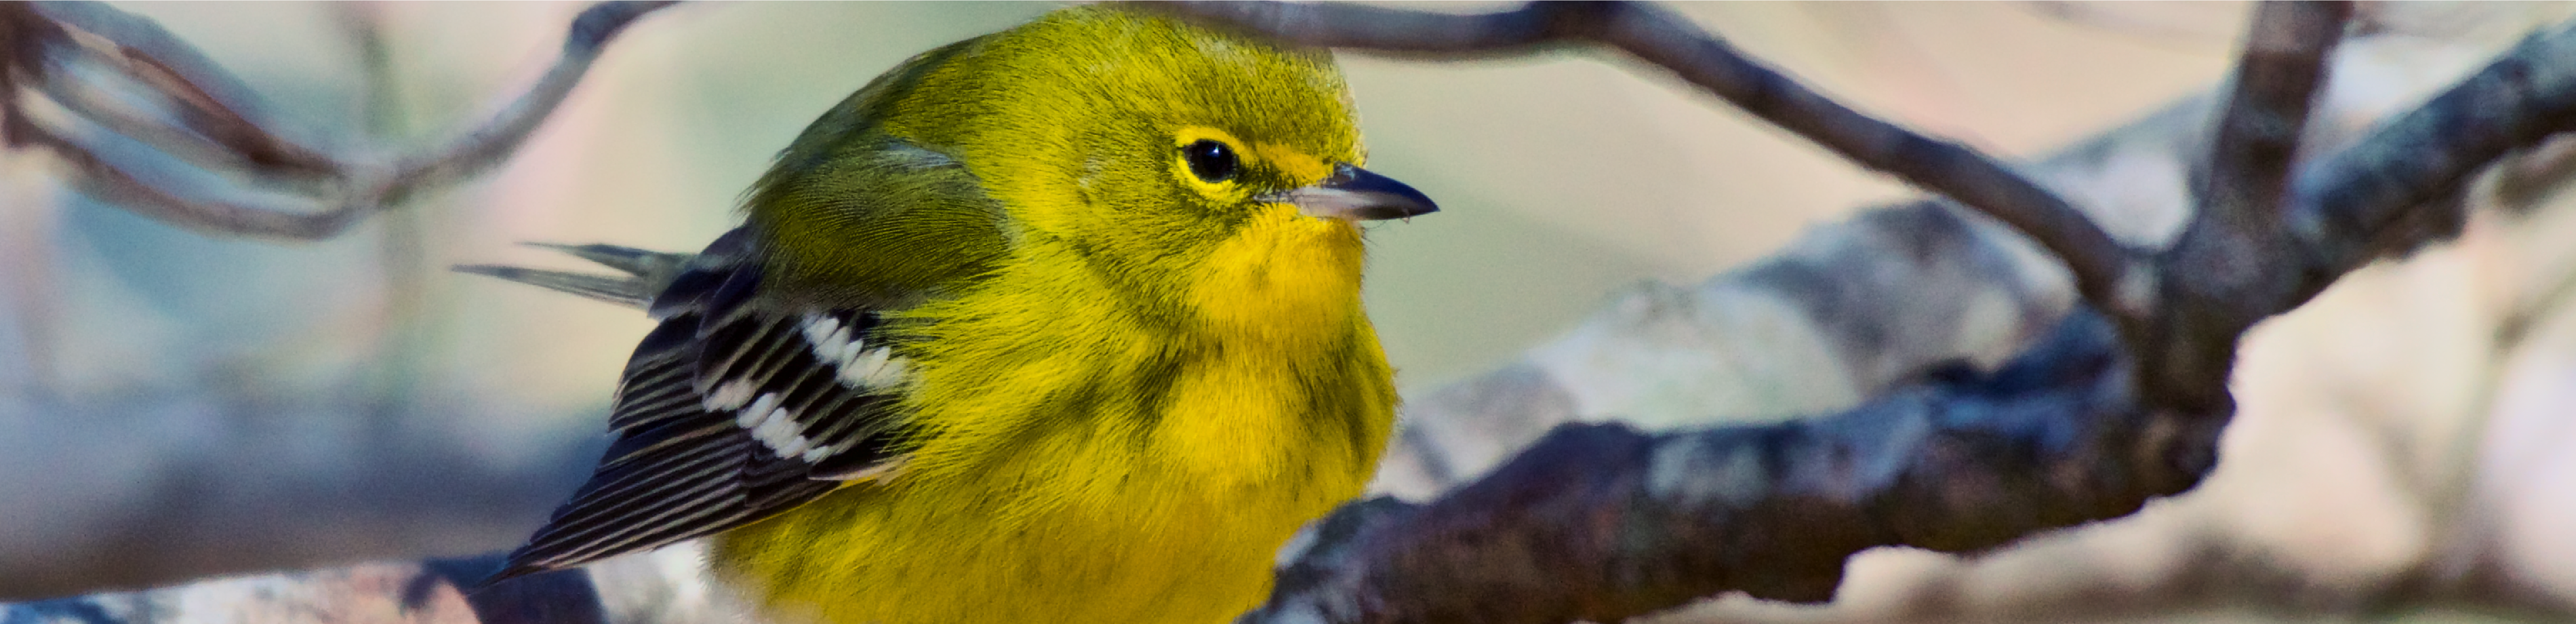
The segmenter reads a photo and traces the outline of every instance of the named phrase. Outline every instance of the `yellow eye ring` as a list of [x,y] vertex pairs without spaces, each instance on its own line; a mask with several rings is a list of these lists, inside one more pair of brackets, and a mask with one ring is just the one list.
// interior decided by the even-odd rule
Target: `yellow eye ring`
[[1172,175],[1210,199],[1221,201],[1237,199],[1242,190],[1238,188],[1244,176],[1258,161],[1258,157],[1247,150],[1244,143],[1224,131],[1204,126],[1188,126],[1176,132],[1173,138]]

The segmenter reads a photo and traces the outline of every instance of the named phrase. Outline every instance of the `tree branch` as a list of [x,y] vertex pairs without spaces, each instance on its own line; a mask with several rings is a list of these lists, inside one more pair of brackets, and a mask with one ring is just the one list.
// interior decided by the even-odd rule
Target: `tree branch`
[[333,169],[332,158],[269,130],[275,126],[250,88],[197,50],[153,22],[96,2],[43,2],[31,4],[32,13],[90,37],[47,41],[46,57],[75,56],[97,61],[121,71],[121,77],[139,83],[173,105],[186,131],[194,132],[263,167],[320,173]]
[[[2225,386],[2238,340],[2252,323],[2295,307],[2357,263],[2319,271],[2279,220],[2309,211],[2382,210],[2431,224],[2371,239],[2413,247],[2457,232],[2457,215],[2422,215],[2419,206],[2450,191],[2418,192],[2386,207],[2284,204],[2284,182],[2327,57],[2341,36],[2349,6],[2267,3],[2259,12],[2193,221],[2173,248],[2157,256],[2155,301],[2141,306],[2105,278],[2125,274],[2093,265],[2064,232],[2035,224],[2030,215],[2076,215],[2061,202],[1996,201],[1957,181],[2002,168],[1971,165],[1925,186],[2013,225],[2067,262],[2087,300],[2121,311],[2118,338],[2072,339],[2109,326],[2078,313],[2059,334],[1992,377],[1960,375],[1894,391],[1878,403],[1814,421],[1652,436],[1598,427],[1562,427],[1489,476],[1416,508],[1383,503],[1353,508],[1368,518],[1342,520],[1348,543],[1312,545],[1286,567],[1270,603],[1242,622],[1610,621],[1730,590],[1789,600],[1827,600],[1846,557],[1869,545],[1902,544],[1971,553],[2039,530],[2125,515],[2145,500],[2190,488],[2216,461],[2216,439],[2235,409]],[[1539,3],[1508,13],[1455,17],[1342,7],[1263,5],[1185,5],[1183,11],[1301,43],[1390,48],[1406,52],[1525,51],[1540,42],[1599,40],[1661,65],[1754,113],[1876,168],[1882,167],[1829,124],[1808,123],[1849,112],[1803,90],[1784,98],[1765,90],[1776,74],[1730,81],[1746,62],[1707,37],[1696,55],[1668,53],[1677,20],[1633,8],[1572,9]],[[2530,43],[2366,142],[2364,148],[2439,145],[2406,120],[2429,116],[2526,131],[2496,133],[2466,160],[2416,168],[2426,189],[2455,189],[2480,167],[2555,130],[2531,131],[2558,110],[2540,105],[2468,106],[2497,82],[2523,87],[2527,103],[2575,96],[2576,61],[2547,65],[2529,58],[2549,46]],[[2110,362],[2075,369],[2119,372],[2047,379],[2014,373],[2039,362],[2069,367],[2068,351]],[[1870,444],[1832,444],[1818,431],[1871,430]],[[2420,160],[2355,149],[2372,157],[2361,171]],[[1905,531],[1918,518],[1926,528],[1993,527],[1994,534]],[[2000,427],[1972,415],[2009,414],[2011,422],[2052,426]],[[1630,20],[1659,25],[1648,36],[1620,29]],[[2079,458],[2095,458],[2116,468],[2066,468]],[[2330,172],[2357,168],[2341,156],[2325,165]],[[1769,107],[1786,102],[1807,108],[1786,113]],[[2306,242],[2349,241],[2329,234]],[[1712,505],[1712,492],[1736,495]],[[2546,38],[2576,40],[2575,30]],[[1980,157],[1945,162],[1992,163]]]
[[2225,110],[2220,119],[2207,168],[2206,198],[2202,200],[2210,218],[2244,221],[2242,228],[2275,221],[2287,190],[2286,180],[2308,119],[2312,99],[2326,81],[2327,63],[2353,10],[2349,2],[2270,2],[2258,5]]
[[[328,239],[369,214],[425,189],[454,183],[506,160],[569,95],[607,43],[631,23],[671,2],[605,2],[588,7],[573,23],[558,59],[536,83],[496,107],[492,118],[461,130],[445,142],[398,154],[330,155],[287,137],[300,134],[261,113],[257,98],[239,80],[153,22],[89,1],[0,6],[0,28],[10,33],[5,85],[11,95],[0,99],[0,131],[11,145],[37,146],[64,158],[87,189],[152,218],[212,233],[306,240]],[[202,188],[174,189],[168,176],[140,175],[147,162],[175,157],[267,194],[231,201],[210,198],[243,195]],[[168,125],[151,114],[129,110],[94,91],[102,80],[136,86],[178,125]],[[68,112],[50,124],[27,108],[22,86],[47,97]],[[114,140],[109,134],[140,140],[142,149]]]
[[2116,334],[2103,318],[2081,311],[2023,357],[1988,376],[1957,368],[1853,410],[1823,418],[1662,434],[1642,433],[1625,425],[1566,424],[1484,478],[1419,507],[1386,501],[1348,507],[1324,525],[1345,532],[1291,555],[1270,603],[1241,622],[1436,622],[1539,623],[1622,620],[1731,590],[1766,599],[1819,602],[1831,599],[1849,555],[1876,546],[1907,545],[1949,552],[1980,552],[2038,531],[2131,513],[2151,497],[2183,491],[2206,473],[2223,420],[2158,415],[2135,408]]
[[2306,257],[2284,233],[2282,209],[2288,175],[2305,131],[2311,101],[2326,78],[2326,59],[2342,36],[2352,8],[2341,2],[2267,2],[2257,5],[2225,109],[2218,122],[2192,222],[2174,246],[2156,259],[2168,279],[2160,296],[2170,307],[2157,317],[2129,319],[2148,394],[2170,405],[2197,411],[2233,411],[2225,381],[2234,364],[2238,337],[2257,321],[2291,308],[2314,293],[2297,291],[2312,284],[2305,273]]
[[399,158],[380,200],[393,202],[417,189],[447,184],[480,172],[504,160],[518,148],[579,83],[609,41],[637,19],[677,2],[666,0],[599,3],[582,12],[571,26],[558,61],[532,86],[500,107],[486,122],[468,128],[444,144]]
[[2454,235],[2463,215],[2422,213],[2415,208],[2461,193],[2479,170],[2508,154],[2576,128],[2576,64],[2576,36],[2564,28],[2528,38],[2484,69],[2427,103],[2384,123],[2370,138],[2300,171],[2292,181],[2287,227],[2300,246],[2310,251],[2315,276],[2331,276],[2385,256],[2410,252],[2423,243]]
[[2013,226],[2065,262],[2084,296],[2124,316],[2145,315],[2145,258],[2126,249],[2063,199],[1976,150],[1954,142],[1927,137],[1859,113],[1742,54],[1718,38],[1657,6],[1626,2],[1534,2],[1512,11],[1471,15],[1453,15],[1344,4],[1293,4],[1258,2],[1181,2],[1152,5],[1194,18],[1300,44],[1455,59],[1529,53],[1548,46],[1595,44],[1624,52],[1667,71],[1753,115],[1814,142],[1858,164],[1943,195]]

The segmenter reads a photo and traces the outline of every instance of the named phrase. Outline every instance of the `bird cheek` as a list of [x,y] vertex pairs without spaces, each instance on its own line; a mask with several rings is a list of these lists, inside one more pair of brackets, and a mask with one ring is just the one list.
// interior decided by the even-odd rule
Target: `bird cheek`
[[1303,216],[1291,205],[1265,205],[1229,239],[1217,245],[1196,270],[1188,299],[1215,331],[1246,339],[1268,341],[1317,339],[1347,328],[1358,308],[1360,277],[1364,254],[1357,231],[1349,223]]

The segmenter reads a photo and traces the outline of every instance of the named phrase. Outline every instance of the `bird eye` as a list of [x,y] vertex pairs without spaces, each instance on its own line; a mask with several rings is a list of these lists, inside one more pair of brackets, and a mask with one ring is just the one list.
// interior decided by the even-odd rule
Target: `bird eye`
[[1235,152],[1223,142],[1209,139],[1202,139],[1182,147],[1182,154],[1192,173],[1204,182],[1215,183],[1233,179],[1238,173],[1239,163]]

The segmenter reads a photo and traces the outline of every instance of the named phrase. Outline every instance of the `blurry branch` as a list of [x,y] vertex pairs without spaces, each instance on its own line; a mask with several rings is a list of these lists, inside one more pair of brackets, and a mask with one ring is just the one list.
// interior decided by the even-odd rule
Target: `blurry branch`
[[2211,463],[2218,418],[2191,418],[2136,408],[2114,330],[2101,316],[2079,311],[2024,356],[1990,375],[1950,369],[1844,413],[1820,418],[1659,434],[1616,424],[1565,424],[1485,477],[1419,506],[1383,499],[1347,507],[1325,521],[1344,535],[1323,535],[1287,559],[1271,602],[1242,622],[1532,622],[1617,621],[1735,590],[1766,600],[1830,601],[1850,555],[1874,546],[1909,545],[1951,552],[1978,552],[2045,529],[2128,514],[2151,497],[2179,492],[2196,483]]
[[[493,116],[436,144],[406,151],[336,154],[308,143],[308,133],[260,110],[259,99],[241,81],[153,22],[95,2],[0,3],[0,111],[0,134],[10,147],[38,146],[65,160],[82,188],[139,213],[178,225],[220,234],[311,240],[333,237],[366,215],[418,192],[456,182],[504,161],[576,86],[609,40],[639,18],[671,3],[665,2],[603,2],[583,11],[571,27],[558,60],[534,85],[498,105]],[[185,182],[172,159],[217,175],[221,182]]]
[[[2128,329],[2138,341],[2143,386],[2151,397],[2163,395],[2166,404],[2191,410],[2223,413],[2233,408],[2224,382],[2232,369],[2239,335],[2258,320],[2288,310],[2323,288],[2323,281],[2305,279],[2308,261],[2288,246],[2280,225],[2288,174],[2307,123],[2312,98],[2325,79],[2325,59],[2334,49],[2352,12],[2348,2],[2268,2],[2258,5],[2195,194],[2196,214],[2178,241],[2157,260],[2170,273],[2159,298],[2170,304],[2155,317],[2136,319]],[[2305,292],[2285,292],[2311,285]]]
[[[0,424],[0,469],[23,476],[6,493],[12,530],[0,539],[0,575],[10,583],[0,600],[179,582],[204,576],[440,552],[475,552],[527,531],[595,464],[605,441],[565,434],[507,455],[441,431],[415,426],[390,432],[374,423],[317,427],[313,423],[360,414],[371,405],[351,399],[306,407],[258,406],[262,417],[207,427],[204,402],[183,396],[93,403],[63,402],[40,405],[46,418],[13,418]],[[463,421],[489,412],[489,404],[453,402],[426,395],[423,405],[408,406],[412,423]],[[0,606],[0,620],[14,622]]]
[[2462,216],[2455,213],[2424,213],[2414,208],[2455,196],[2487,165],[2521,149],[2546,148],[2544,141],[2576,120],[2576,42],[2563,27],[2557,32],[2526,40],[2486,68],[2424,105],[2383,124],[2373,137],[2299,172],[2292,182],[2287,224],[2298,246],[2314,256],[2314,288],[2321,288],[2331,276],[2384,256],[2404,253],[2450,232],[2424,231],[2428,228],[2456,230]]
[[340,624],[362,623],[455,624],[518,622],[533,624],[712,624],[738,621],[723,597],[712,592],[699,573],[704,552],[694,547],[677,546],[605,560],[575,573],[540,574],[467,595],[456,589],[482,577],[499,566],[501,555],[364,564],[293,574],[272,574],[206,579],[184,586],[146,592],[110,593],[5,606],[0,619],[15,624],[101,624],[155,622],[238,622]]
[[1649,434],[1618,426],[1565,425],[1485,477],[1420,506],[1385,500],[1347,507],[1284,565],[1272,600],[1242,622],[1614,621],[1728,591],[1797,602],[1829,600],[1848,556],[1874,545],[1909,545],[1947,552],[1979,552],[2041,530],[2127,515],[2149,498],[2188,490],[2215,464],[2217,438],[2235,409],[2226,384],[2242,334],[2256,322],[2294,308],[2364,262],[2455,236],[2463,218],[2450,198],[2487,165],[2576,122],[2576,28],[2530,40],[2429,103],[2384,125],[2359,144],[2292,174],[2309,108],[2352,11],[2343,3],[2267,3],[2258,8],[2182,236],[2145,269],[2064,201],[1976,153],[1857,115],[1762,68],[1672,14],[1640,5],[1539,3],[1492,15],[1447,15],[1345,5],[1183,4],[1176,11],[1298,43],[1457,57],[1526,52],[1545,44],[1599,43],[1659,65],[1759,117],[2007,223],[2065,262],[2086,302],[2052,336],[1993,374],[1947,369],[1844,414],[1788,423]]
[[[370,402],[368,418],[380,438],[396,425],[407,407],[417,399],[414,393],[426,371],[425,363],[434,348],[428,310],[433,304],[431,276],[434,272],[426,255],[426,216],[422,210],[403,210],[384,213],[377,235],[381,244],[377,268],[384,282],[381,324],[388,339],[373,358],[365,385]],[[385,4],[351,2],[333,5],[339,21],[357,51],[361,78],[364,137],[371,142],[397,136],[406,123],[391,42],[387,41]]]
[[[54,169],[109,204],[203,233],[308,240],[329,238],[414,193],[456,183],[503,163],[568,96],[613,37],[669,2],[608,2],[589,6],[574,19],[557,58],[531,84],[493,100],[485,120],[449,131],[436,142],[399,150],[382,142],[398,116],[381,28],[363,8],[346,15],[365,78],[366,132],[335,136],[274,111],[240,79],[155,22],[99,3],[0,2],[0,139],[51,154],[65,165]],[[387,229],[388,324],[397,334],[378,359],[369,404],[354,407],[373,416],[345,471],[280,466],[277,457],[309,458],[310,430],[281,435],[256,425],[188,438],[144,434],[116,436],[116,457],[149,456],[128,466],[134,498],[35,486],[11,489],[12,506],[45,510],[50,520],[80,523],[74,547],[30,547],[48,537],[39,529],[6,538],[10,571],[25,574],[14,591],[83,589],[100,578],[166,583],[168,575],[295,565],[388,550],[393,543],[439,543],[538,517],[597,454],[586,439],[573,440],[516,464],[462,458],[446,437],[430,444],[400,429],[393,417],[422,407],[409,404],[423,328],[402,321],[427,301],[404,281],[420,282],[419,229],[399,222]],[[99,457],[100,450],[37,434],[60,432],[46,419],[0,424],[0,431],[54,443],[5,444],[3,465],[49,470]],[[66,422],[82,422],[76,406],[48,404]],[[82,548],[105,554],[43,562],[59,552]],[[146,398],[118,406],[149,414],[162,405]],[[37,484],[83,483],[77,479],[36,479]]]
[[2312,98],[2326,78],[2326,59],[2339,42],[2352,8],[2347,2],[2282,2],[2260,4],[2236,71],[2227,107],[2218,127],[2207,168],[2207,195],[2201,199],[2206,220],[2235,222],[2238,228],[2264,227],[2282,205],[2286,177],[2308,119]]

